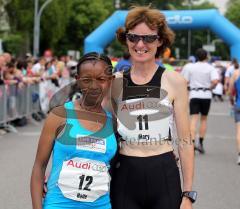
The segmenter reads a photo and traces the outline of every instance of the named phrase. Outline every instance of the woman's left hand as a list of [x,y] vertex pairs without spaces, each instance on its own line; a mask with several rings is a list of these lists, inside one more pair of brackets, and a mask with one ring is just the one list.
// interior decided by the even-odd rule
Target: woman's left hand
[[192,204],[192,202],[188,199],[189,198],[183,197],[182,202],[180,208],[181,209],[193,209]]

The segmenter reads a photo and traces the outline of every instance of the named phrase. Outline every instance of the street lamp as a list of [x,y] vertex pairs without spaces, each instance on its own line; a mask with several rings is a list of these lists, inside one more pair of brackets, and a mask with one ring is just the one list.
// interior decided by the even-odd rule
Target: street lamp
[[48,4],[52,2],[52,0],[46,0],[39,10],[38,9],[39,4],[39,0],[35,0],[35,4],[34,21],[34,28],[33,45],[33,53],[34,57],[37,57],[39,54],[39,47],[40,31],[40,20],[42,13],[44,9]]
[[[187,40],[187,52],[188,58],[191,54],[191,40],[192,36],[191,31],[192,30],[188,29]],[[199,0],[185,0],[182,4],[183,6],[187,6],[189,11],[190,10],[192,9],[192,4],[196,4],[194,3],[199,2]]]
[[[192,36],[190,28],[188,31],[188,57],[190,57],[191,53],[191,40]],[[192,4],[191,0],[188,0],[188,9],[191,10],[192,8]]]

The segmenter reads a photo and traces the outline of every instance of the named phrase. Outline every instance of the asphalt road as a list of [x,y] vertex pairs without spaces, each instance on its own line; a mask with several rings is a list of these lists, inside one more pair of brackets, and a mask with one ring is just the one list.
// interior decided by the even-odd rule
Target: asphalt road
[[[236,152],[235,131],[233,118],[230,117],[228,103],[223,103],[213,103],[211,109],[208,124],[208,132],[205,143],[206,149],[206,154],[202,155],[196,154],[195,178],[194,183],[194,189],[198,191],[198,199],[193,209],[240,209],[240,166],[236,165],[237,156]],[[29,186],[31,171],[34,159],[42,123],[31,123],[26,127],[22,128],[18,128],[18,133],[9,133],[0,137],[0,186],[1,190],[0,195],[0,209],[31,209],[31,203]]]

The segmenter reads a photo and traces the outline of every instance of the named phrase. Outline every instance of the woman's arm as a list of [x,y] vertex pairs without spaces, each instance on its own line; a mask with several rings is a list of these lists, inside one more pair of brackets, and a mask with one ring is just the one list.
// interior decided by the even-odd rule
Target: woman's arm
[[[187,83],[180,75],[175,77],[176,81],[177,90],[176,95],[174,101],[174,110],[175,114],[179,145],[178,144],[178,149],[180,160],[183,179],[183,191],[192,191],[193,178],[194,172],[194,145],[191,139],[190,133],[190,129],[188,104],[188,100]],[[185,198],[184,198],[181,205],[181,209],[184,208],[192,208],[191,204],[189,199]]]
[[30,184],[31,189],[32,203],[33,209],[42,209],[42,200],[43,190],[45,171],[51,154],[56,132],[63,120],[65,121],[65,119],[61,117],[53,111],[48,116],[46,120],[40,137],[36,156],[35,161],[33,167],[31,179],[31,186]]
[[175,79],[179,81],[177,81],[177,86],[178,86],[175,99],[174,102],[174,107],[178,136],[179,144],[178,148],[182,171],[183,177],[183,191],[191,191],[192,189],[192,185],[194,169],[194,145],[192,141],[191,142],[190,131],[189,115],[188,105],[188,101],[187,84],[184,80],[184,79],[180,77]]
[[238,74],[238,71],[235,71],[230,79],[229,84],[229,91],[230,101],[231,105],[234,105],[234,92],[235,90],[234,83]]
[[[194,145],[192,141],[191,140],[190,133],[190,129],[188,103],[188,99],[187,84],[183,77],[179,75],[175,75],[174,84],[175,82],[175,89],[177,89],[175,92],[174,105],[174,109],[176,121],[177,130],[178,134],[178,143],[179,141],[178,149],[180,160],[183,179],[183,191],[192,191],[193,178],[194,172]],[[184,197],[181,205],[181,209],[184,208],[192,208],[190,200]]]

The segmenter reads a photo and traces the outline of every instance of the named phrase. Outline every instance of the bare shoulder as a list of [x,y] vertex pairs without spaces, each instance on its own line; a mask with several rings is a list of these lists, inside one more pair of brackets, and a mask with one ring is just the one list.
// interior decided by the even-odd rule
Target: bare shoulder
[[65,123],[66,119],[66,111],[63,105],[56,107],[52,109],[50,113],[49,113],[47,118],[46,123],[53,128],[54,127],[58,127],[60,124]]
[[164,77],[168,82],[171,86],[173,88],[177,88],[177,89],[181,88],[185,88],[187,86],[187,82],[181,74],[177,72],[173,71],[165,71],[163,75]]
[[54,114],[54,115],[62,118],[66,118],[66,111],[64,106],[62,105],[60,106],[54,107],[51,111],[50,113]]
[[234,80],[238,78],[240,74],[240,71],[238,70],[234,70],[233,75],[232,75],[234,79]]

